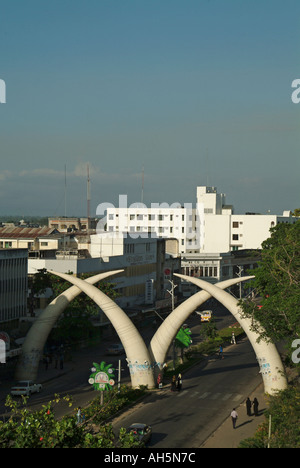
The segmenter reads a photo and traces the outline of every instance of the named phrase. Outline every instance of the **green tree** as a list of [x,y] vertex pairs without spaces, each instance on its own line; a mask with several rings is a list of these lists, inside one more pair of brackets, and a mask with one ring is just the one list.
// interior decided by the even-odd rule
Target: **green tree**
[[[300,277],[300,220],[294,224],[280,224],[271,229],[271,237],[262,243],[261,260],[257,268],[250,273],[256,275],[252,283],[259,298],[259,307],[256,300],[250,299],[241,303],[245,315],[253,319],[253,327],[260,335],[264,339],[269,339],[275,342],[281,340],[286,340],[290,342],[300,336],[300,291],[299,287]],[[265,333],[261,332],[260,325],[264,327]]]
[[[265,414],[265,422],[261,424],[253,437],[246,439],[240,443],[240,448],[265,448],[269,442],[270,448],[298,448],[300,445],[300,428],[299,424],[300,410],[300,389],[292,386],[278,394],[269,397],[268,408]],[[271,416],[271,436],[269,440],[269,416]]]
[[216,320],[212,317],[210,321],[206,323],[203,323],[203,327],[201,330],[201,335],[202,335],[206,338],[213,340],[218,336],[218,332],[217,327],[215,321]]
[[296,208],[292,214],[292,216],[299,217],[300,217],[300,208]]
[[[121,428],[119,434],[115,435],[111,424],[103,424],[103,421],[107,419],[108,414],[115,414],[119,407],[118,404],[112,409],[112,413],[107,413],[107,408],[100,405],[96,402],[92,402],[92,407],[84,409],[86,416],[91,418],[94,422],[96,415],[99,419],[100,423],[91,425],[89,421],[82,423],[78,423],[75,416],[68,415],[56,420],[55,413],[56,405],[65,404],[72,408],[72,399],[68,396],[61,398],[56,394],[54,399],[38,410],[31,410],[26,407],[28,398],[22,397],[21,404],[13,400],[11,396],[7,396],[6,406],[10,408],[10,414],[9,418],[6,422],[0,421],[0,448],[116,448],[129,448],[140,447],[139,443],[133,435],[127,434],[125,429]],[[123,387],[122,391],[123,395],[122,400],[125,406],[129,402],[125,395],[134,391],[131,389],[127,392]],[[117,397],[109,399],[111,405],[118,402],[119,393]]]

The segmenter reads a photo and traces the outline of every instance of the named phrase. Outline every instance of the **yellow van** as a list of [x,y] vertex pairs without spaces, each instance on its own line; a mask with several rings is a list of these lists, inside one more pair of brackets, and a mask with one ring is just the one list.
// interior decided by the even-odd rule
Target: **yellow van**
[[210,322],[210,321],[212,317],[212,312],[211,310],[207,310],[205,311],[201,311],[200,316],[201,314],[201,322]]

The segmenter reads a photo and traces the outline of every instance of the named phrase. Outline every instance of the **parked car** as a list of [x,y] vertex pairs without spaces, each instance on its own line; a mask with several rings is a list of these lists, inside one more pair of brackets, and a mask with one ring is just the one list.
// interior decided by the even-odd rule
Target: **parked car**
[[141,423],[134,423],[128,428],[126,432],[131,433],[138,438],[138,439],[141,444],[145,444],[151,441],[152,434],[152,430],[151,426]]
[[29,396],[33,393],[39,393],[42,389],[42,385],[40,384],[35,383],[32,381],[26,380],[28,381],[20,381],[14,384],[14,385],[11,389],[11,395],[15,396],[26,395],[24,396]]
[[112,344],[106,349],[106,353],[112,355],[120,355],[124,353],[125,352],[123,347],[122,344]]

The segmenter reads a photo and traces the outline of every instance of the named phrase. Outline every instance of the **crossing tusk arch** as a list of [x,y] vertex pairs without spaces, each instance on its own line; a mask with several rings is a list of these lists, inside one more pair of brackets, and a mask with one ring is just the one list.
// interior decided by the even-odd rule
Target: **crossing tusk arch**
[[[38,371],[39,364],[46,342],[51,331],[56,322],[71,301],[75,299],[78,295],[82,293],[82,290],[76,286],[72,286],[54,299],[43,311],[32,325],[27,334],[22,347],[22,351],[16,368],[15,375],[15,380],[36,380]],[[116,270],[95,275],[84,280],[86,282],[90,284],[94,284],[110,276],[117,274],[125,270]]]
[[137,389],[141,384],[149,387],[147,388],[155,388],[153,371],[148,350],[140,334],[130,319],[118,305],[101,291],[94,286],[76,277],[49,270],[49,272],[66,280],[77,286],[95,302],[103,311],[109,319],[114,327],[122,343],[126,353],[131,378],[132,386]]
[[238,301],[229,294],[216,286],[199,279],[179,274],[173,274],[176,276],[191,282],[209,293],[229,310],[240,324],[244,330],[253,348],[260,367],[260,371],[263,381],[265,393],[272,395],[279,391],[283,390],[287,388],[287,381],[281,359],[275,345],[272,343],[264,341],[258,341],[260,335],[251,329],[251,320],[243,316],[242,312],[238,305]]
[[[162,323],[154,335],[149,346],[149,352],[152,358],[152,361],[156,363],[157,368],[161,370],[166,358],[167,352],[180,327],[183,325],[191,313],[198,307],[206,301],[213,295],[203,290],[195,294],[181,304],[170,313]],[[225,289],[238,283],[252,279],[255,276],[248,276],[246,277],[236,278],[220,282],[215,285],[219,288]]]

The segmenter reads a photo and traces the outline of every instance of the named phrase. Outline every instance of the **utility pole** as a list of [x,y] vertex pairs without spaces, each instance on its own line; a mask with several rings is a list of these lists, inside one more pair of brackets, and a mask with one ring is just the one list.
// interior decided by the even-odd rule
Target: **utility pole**
[[119,358],[118,365],[118,393],[120,393],[121,385],[121,369],[122,371],[121,365],[121,361]]
[[173,281],[169,280],[168,280],[171,284],[171,290],[167,290],[167,292],[171,295],[172,303],[172,312],[174,309],[174,291],[177,286],[178,285],[175,285]]
[[87,230],[89,233],[90,225],[90,203],[91,199],[90,188],[90,179],[89,164],[87,164]]
[[[244,268],[242,266],[238,266],[236,267],[240,270],[239,271],[237,274],[237,275],[240,279],[242,276],[242,272],[243,274]],[[243,298],[242,297],[242,285],[240,281],[239,286],[239,299]]]
[[[171,290],[167,290],[167,292],[171,295],[172,303],[172,312],[174,309],[174,291],[177,286],[178,285],[175,285],[173,281],[169,280],[168,280],[171,284]],[[175,352],[175,338],[174,336],[173,343],[173,370],[175,370],[176,353]]]

